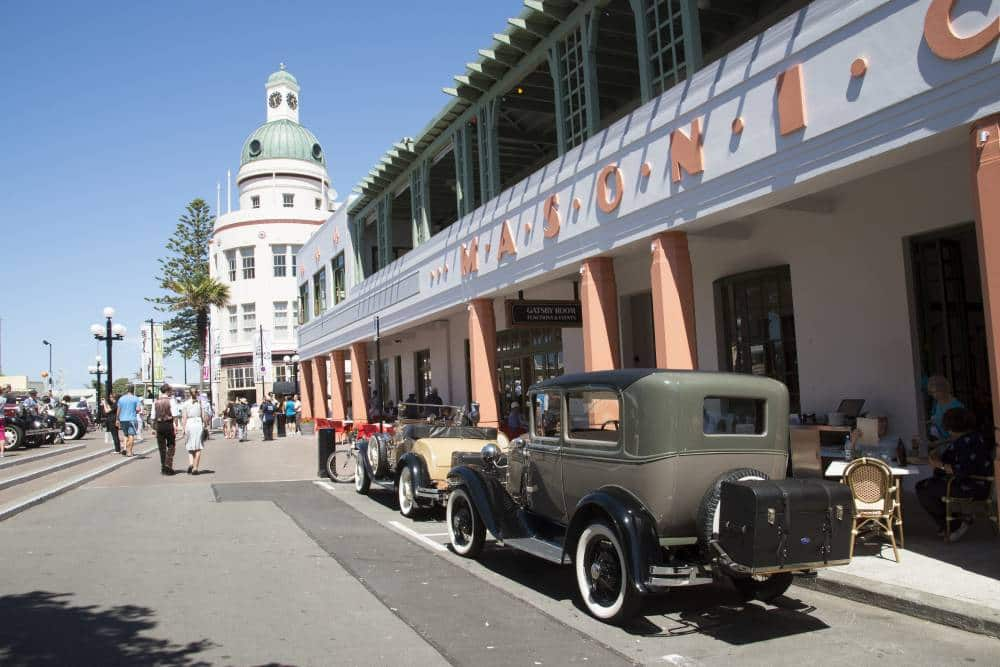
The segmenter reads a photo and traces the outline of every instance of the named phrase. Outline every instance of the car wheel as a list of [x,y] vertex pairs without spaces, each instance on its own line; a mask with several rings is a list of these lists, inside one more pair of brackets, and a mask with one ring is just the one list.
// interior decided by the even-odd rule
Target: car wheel
[[579,591],[583,604],[591,615],[608,623],[619,624],[629,620],[636,614],[640,601],[639,594],[630,583],[628,566],[620,540],[614,530],[603,521],[598,520],[588,525],[578,539],[574,564]]
[[87,432],[87,428],[86,423],[81,420],[75,420],[79,428],[79,434],[73,439],[82,439]]
[[416,484],[410,467],[404,464],[399,476],[396,487],[400,514],[407,518],[414,518],[419,514],[421,509],[416,500]]
[[462,487],[457,487],[450,493],[446,511],[446,521],[452,547],[458,555],[469,558],[477,558],[482,551],[485,539],[485,527],[466,489]]
[[361,456],[355,456],[356,467],[356,471],[354,483],[356,492],[363,495],[367,495],[370,487],[371,481]]
[[368,439],[367,454],[369,461],[370,467],[375,478],[382,478],[388,473],[388,460],[385,444],[380,438],[373,437]]
[[758,469],[742,468],[729,471],[718,477],[706,492],[702,499],[697,512],[697,525],[700,539],[706,549],[710,549],[711,541],[717,539],[719,532],[719,523],[721,499],[721,486],[723,482],[732,481],[755,480],[765,480],[769,477]]
[[789,572],[784,572],[771,575],[732,578],[733,584],[745,601],[756,599],[767,603],[783,595],[793,582],[793,574]]
[[65,440],[75,440],[82,436],[82,432],[79,424],[72,420],[67,420],[64,425],[63,434]]
[[16,425],[10,424],[5,426],[5,449],[15,449],[24,445],[24,432],[22,428]]

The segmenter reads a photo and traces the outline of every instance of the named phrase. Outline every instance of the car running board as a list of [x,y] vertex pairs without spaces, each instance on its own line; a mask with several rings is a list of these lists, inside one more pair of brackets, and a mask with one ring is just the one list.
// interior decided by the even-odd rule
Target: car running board
[[568,564],[570,561],[568,557],[564,555],[562,545],[558,543],[549,541],[534,537],[527,537],[525,538],[509,538],[503,540],[504,545],[512,547],[537,557],[556,564]]

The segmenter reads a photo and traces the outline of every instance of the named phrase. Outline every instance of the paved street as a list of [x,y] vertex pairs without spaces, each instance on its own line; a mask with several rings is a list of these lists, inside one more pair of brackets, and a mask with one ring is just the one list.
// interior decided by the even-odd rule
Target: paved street
[[[217,436],[209,441],[203,467],[214,472],[200,476],[160,477],[156,458],[139,460],[0,523],[0,558],[5,570],[0,603],[0,663],[7,665],[72,664],[256,665],[261,664],[469,664],[486,665],[625,664],[634,663],[688,665],[821,663],[825,665],[997,663],[999,642],[796,587],[776,605],[740,604],[732,593],[720,588],[691,589],[646,602],[643,619],[625,629],[606,626],[585,615],[574,603],[571,572],[501,548],[487,548],[481,562],[464,561],[443,547],[447,540],[440,516],[412,522],[398,516],[391,493],[375,490],[370,497],[358,496],[351,486],[315,481],[315,450],[312,438],[290,438],[269,445],[258,442],[238,446]],[[178,454],[175,469],[187,465]]]

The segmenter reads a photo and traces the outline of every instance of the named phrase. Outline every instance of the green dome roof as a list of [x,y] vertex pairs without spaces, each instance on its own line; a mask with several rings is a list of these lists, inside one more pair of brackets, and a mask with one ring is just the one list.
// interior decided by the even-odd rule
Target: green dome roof
[[286,70],[282,69],[271,74],[268,78],[266,85],[269,86],[281,83],[289,83],[298,86],[296,78]]
[[241,166],[256,160],[281,158],[302,160],[316,164],[326,165],[325,156],[317,138],[306,128],[290,120],[282,119],[269,122],[260,126],[251,133],[244,143],[241,156]]

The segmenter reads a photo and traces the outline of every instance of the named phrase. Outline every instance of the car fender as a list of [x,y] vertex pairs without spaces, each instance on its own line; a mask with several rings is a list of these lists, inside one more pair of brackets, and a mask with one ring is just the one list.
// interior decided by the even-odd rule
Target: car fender
[[497,539],[503,538],[497,519],[498,514],[503,509],[495,507],[493,500],[495,496],[491,488],[494,482],[486,477],[476,466],[467,465],[454,467],[448,474],[448,481],[452,487],[462,486],[467,490],[487,530]]
[[419,455],[411,451],[400,457],[395,466],[395,475],[397,482],[404,466],[410,468],[413,479],[416,486],[426,488],[430,486],[430,480],[424,459]]
[[366,474],[370,480],[375,479],[367,453],[368,443],[367,439],[362,439],[356,442],[357,454],[363,464]]
[[638,499],[634,495],[619,487],[608,486],[592,491],[581,499],[574,510],[566,535],[564,546],[564,557],[575,558],[577,541],[585,526],[596,516],[601,516],[609,520],[620,540],[630,567],[630,576],[635,589],[645,593],[649,566],[659,562],[659,542],[653,518]]

